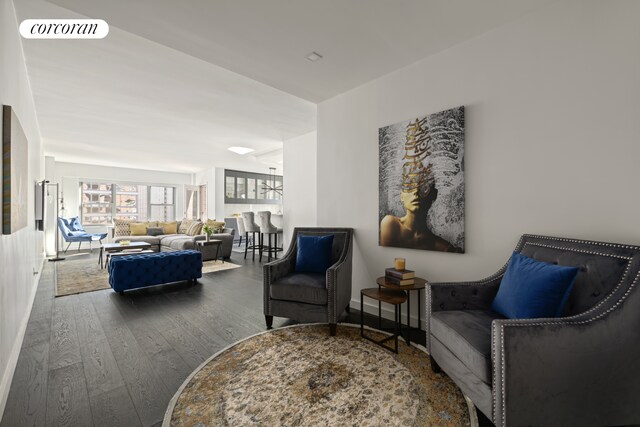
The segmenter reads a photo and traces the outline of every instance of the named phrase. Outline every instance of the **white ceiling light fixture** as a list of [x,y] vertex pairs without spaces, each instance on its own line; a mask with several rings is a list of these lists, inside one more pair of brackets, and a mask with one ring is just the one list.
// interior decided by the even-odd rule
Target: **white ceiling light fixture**
[[306,59],[312,62],[316,62],[324,57],[320,54],[314,51],[305,56]]
[[234,147],[229,147],[228,150],[241,155],[244,155],[254,151],[255,150],[247,147],[232,146]]

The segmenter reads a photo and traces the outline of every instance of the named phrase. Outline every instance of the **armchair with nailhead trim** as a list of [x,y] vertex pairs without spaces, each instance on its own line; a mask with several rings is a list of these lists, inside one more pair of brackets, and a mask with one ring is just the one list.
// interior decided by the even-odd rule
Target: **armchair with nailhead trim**
[[[329,324],[331,336],[335,335],[339,317],[346,309],[348,313],[352,286],[352,250],[353,228],[295,228],[288,251],[281,259],[267,264],[263,267],[264,293],[264,311],[267,327],[271,329],[274,316],[283,317],[303,322],[321,322]],[[311,235],[315,236],[334,235],[332,250],[332,264],[324,274],[316,273],[299,273],[295,271],[298,235]]]
[[517,425],[624,425],[640,423],[640,334],[640,247],[627,245],[542,236],[523,235],[515,250],[535,260],[580,268],[562,317],[543,319],[506,319],[490,309],[507,265],[486,279],[477,282],[431,283],[427,290],[427,348],[430,354],[434,371],[442,369],[496,426]]

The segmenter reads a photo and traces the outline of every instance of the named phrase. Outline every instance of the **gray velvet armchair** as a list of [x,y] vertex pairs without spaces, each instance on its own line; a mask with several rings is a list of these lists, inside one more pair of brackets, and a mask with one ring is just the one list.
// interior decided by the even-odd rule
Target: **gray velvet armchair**
[[[267,264],[263,267],[264,293],[264,311],[267,327],[271,329],[274,316],[284,317],[303,322],[321,322],[330,324],[330,335],[335,335],[338,318],[345,310],[349,311],[352,283],[352,251],[353,229],[349,228],[295,228],[289,248],[283,258]],[[315,273],[299,273],[295,271],[298,235],[329,235],[334,234],[332,250],[332,264],[325,274]]]
[[523,235],[515,250],[537,260],[580,268],[562,318],[514,320],[504,318],[490,309],[491,303],[496,294],[506,266],[489,278],[476,282],[448,283],[431,283],[427,290],[427,346],[434,370],[444,370],[485,415],[496,425],[594,426],[635,424],[640,422],[640,297],[640,247],[552,237]]

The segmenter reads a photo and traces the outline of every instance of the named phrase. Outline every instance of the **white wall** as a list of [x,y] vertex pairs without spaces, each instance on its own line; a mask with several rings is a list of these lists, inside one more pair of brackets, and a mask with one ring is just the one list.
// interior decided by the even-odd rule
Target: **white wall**
[[317,172],[316,168],[317,158],[317,132],[312,132],[284,142],[284,173],[283,192],[284,224],[283,237],[285,249],[288,248],[294,227],[317,226]]
[[[576,0],[554,3],[551,7],[392,73],[318,105],[318,224],[325,226],[350,226],[356,229],[355,239],[353,299],[359,299],[359,289],[374,285],[374,281],[397,255],[407,257],[408,267],[430,281],[480,279],[500,269],[523,232],[640,244],[640,202],[635,189],[640,179],[640,24],[640,1],[620,1]],[[378,127],[452,107],[465,105],[466,123],[466,254],[451,254],[378,246]]]
[[[0,235],[0,415],[4,410],[6,400],[18,357],[36,289],[39,276],[33,274],[41,270],[43,258],[43,233],[35,231],[33,206],[34,194],[33,185],[29,185],[28,204],[29,208],[27,227],[9,235]],[[10,0],[0,0],[0,104],[11,105],[19,119],[29,142],[28,150],[29,162],[29,183],[44,179],[44,162],[40,134],[30,84],[28,79],[14,7]]]
[[184,215],[184,185],[192,185],[193,178],[192,174],[135,169],[62,162],[55,162],[54,181],[60,183],[61,195],[64,199],[65,217],[71,217],[79,215],[80,209],[80,197],[79,182],[84,179],[90,179],[101,181],[127,182],[145,184],[162,184],[176,186],[176,218],[181,219]]

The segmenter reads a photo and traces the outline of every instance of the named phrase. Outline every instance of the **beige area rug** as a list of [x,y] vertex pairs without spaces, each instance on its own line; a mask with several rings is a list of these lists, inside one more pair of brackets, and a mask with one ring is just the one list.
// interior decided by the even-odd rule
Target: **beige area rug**
[[[398,356],[360,337],[359,327],[339,324],[337,336],[329,337],[327,325],[296,325],[259,334],[237,343],[213,356],[196,370],[185,382],[171,401],[165,415],[163,426],[243,426],[254,425],[277,426],[343,426],[463,426],[471,424],[470,409],[462,393],[446,375],[432,373],[428,353],[401,342]],[[382,338],[382,333],[370,331],[366,333]]]
[[[56,297],[106,289],[110,289],[108,269],[100,269],[96,258],[86,258],[79,260],[69,259],[56,263]],[[203,274],[242,267],[227,261],[223,262],[218,260],[216,261],[205,261],[203,264]]]

